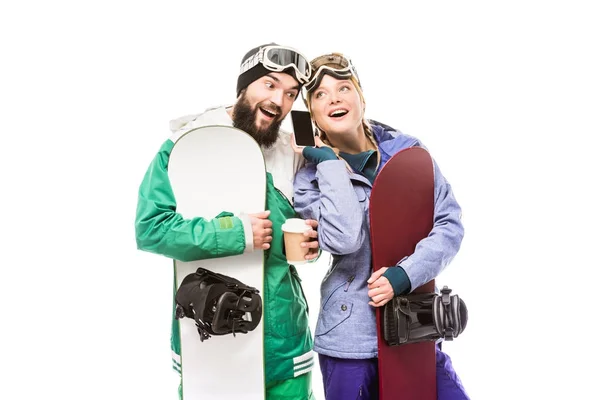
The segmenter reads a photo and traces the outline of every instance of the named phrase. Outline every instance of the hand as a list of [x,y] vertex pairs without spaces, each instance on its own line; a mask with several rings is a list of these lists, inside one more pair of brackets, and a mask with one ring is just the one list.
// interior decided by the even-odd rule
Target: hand
[[[298,146],[295,141],[295,137],[294,134],[292,134],[290,143],[291,147],[296,154],[302,154],[302,152],[305,146]],[[314,139],[318,139],[317,137]]]
[[375,307],[380,307],[384,305],[394,297],[394,291],[392,286],[389,281],[386,277],[382,276],[384,272],[389,268],[383,267],[372,273],[371,277],[367,281],[369,290],[368,295],[371,300],[368,304]]
[[249,214],[250,220],[252,226],[254,249],[259,249],[266,250],[270,248],[270,243],[272,240],[272,222],[267,218],[270,214],[269,210],[253,214]]
[[305,159],[313,163],[317,164],[321,161],[329,160],[333,160],[337,159],[337,156],[333,150],[321,140],[319,136],[315,136],[315,147],[305,146],[299,146],[296,144],[294,134],[292,136],[291,146],[294,152],[298,154],[302,154]]
[[[294,152],[298,154],[302,154],[303,150],[306,146],[300,146],[296,144],[295,138],[294,134],[292,134],[290,144]],[[319,147],[326,146],[321,140],[319,136],[317,136],[319,135],[315,136],[315,147]]]
[[307,260],[312,260],[318,257],[319,251],[319,245],[317,239],[318,234],[316,229],[318,225],[318,221],[310,219],[304,221],[312,228],[304,233],[305,237],[307,237],[307,241],[301,243],[301,247],[306,248],[308,246],[309,250],[305,258]]
[[302,154],[306,160],[312,163],[317,164],[324,161],[332,160],[336,160],[338,159],[336,154],[331,147],[324,144],[319,138],[315,138],[316,147],[304,147],[302,150]]

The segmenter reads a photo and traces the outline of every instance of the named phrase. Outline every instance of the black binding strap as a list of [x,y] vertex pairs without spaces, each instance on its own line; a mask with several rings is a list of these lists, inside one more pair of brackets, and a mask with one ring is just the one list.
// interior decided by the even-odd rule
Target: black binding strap
[[257,289],[246,285],[234,278],[207,270],[199,267],[196,272],[185,277],[176,293],[176,318],[187,318],[195,319],[201,342],[215,335],[220,335],[240,333],[246,333],[255,329],[262,317],[262,300]]
[[384,306],[383,315],[383,335],[386,342],[391,346],[396,346],[404,344],[427,341],[452,340],[465,330],[468,318],[468,313],[465,303],[456,295],[450,295],[451,291],[446,285],[441,291],[440,295],[433,293],[410,294],[405,296],[398,296],[394,298]]

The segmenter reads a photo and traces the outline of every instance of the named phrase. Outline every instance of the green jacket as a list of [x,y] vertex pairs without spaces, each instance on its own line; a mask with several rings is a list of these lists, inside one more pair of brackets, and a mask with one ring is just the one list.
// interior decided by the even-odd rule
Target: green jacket
[[[310,371],[313,365],[312,338],[310,333],[307,302],[295,267],[287,263],[283,250],[283,239],[281,226],[285,220],[296,215],[292,206],[285,196],[273,185],[272,175],[267,172],[267,209],[271,211],[269,218],[273,224],[273,239],[270,249],[265,251],[265,274],[263,300],[265,371],[265,383],[288,379]],[[176,203],[168,176],[167,168],[169,157],[174,145],[173,141],[167,140],[162,146],[149,167],[140,186],[135,224],[137,246],[141,250],[152,252],[182,261],[187,261],[243,254],[246,245],[243,225],[240,219],[229,214],[208,220],[199,216],[191,219],[185,219],[176,212]],[[179,340],[179,325],[173,314],[172,346],[176,370],[178,360],[181,354]]]

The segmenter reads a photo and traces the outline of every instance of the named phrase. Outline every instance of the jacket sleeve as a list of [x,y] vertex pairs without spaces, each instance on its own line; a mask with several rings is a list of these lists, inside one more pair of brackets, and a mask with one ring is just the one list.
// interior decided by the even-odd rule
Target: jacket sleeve
[[159,254],[182,261],[189,261],[242,254],[246,247],[246,240],[242,221],[230,213],[222,213],[211,220],[207,220],[199,216],[189,219],[184,219],[181,214],[177,213],[175,197],[169,180],[167,168],[170,153],[174,144],[168,139],[163,145],[149,167],[139,188],[135,224],[136,241],[138,249]]
[[294,206],[297,213],[304,219],[314,219],[318,221],[318,241],[321,249],[335,255],[351,254],[359,249],[364,239],[364,233],[361,228],[363,223],[364,213],[360,206],[360,202],[351,182],[345,163],[341,160],[330,160],[319,163],[317,167],[313,164],[308,164],[299,171],[295,178],[294,185]]
[[455,198],[450,185],[443,176],[434,160],[434,222],[433,227],[429,235],[418,243],[414,253],[398,263],[404,268],[411,282],[411,291],[437,277],[452,260],[459,250],[464,234],[464,230],[461,220],[461,209]]

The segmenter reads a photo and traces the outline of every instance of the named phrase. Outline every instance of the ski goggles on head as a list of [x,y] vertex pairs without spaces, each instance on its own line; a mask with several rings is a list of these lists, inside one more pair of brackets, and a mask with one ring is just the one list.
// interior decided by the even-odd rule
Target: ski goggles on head
[[315,58],[311,63],[312,71],[311,78],[304,88],[306,93],[310,93],[319,86],[324,75],[327,74],[339,79],[348,79],[352,76],[354,76],[359,84],[360,86],[360,82],[356,70],[349,59],[340,53],[332,53]]
[[301,85],[307,84],[311,74],[311,66],[304,55],[291,48],[275,45],[270,45],[260,48],[256,54],[245,61],[240,68],[240,75],[260,63],[267,69],[274,72],[282,72],[291,68],[294,70],[296,78]]

